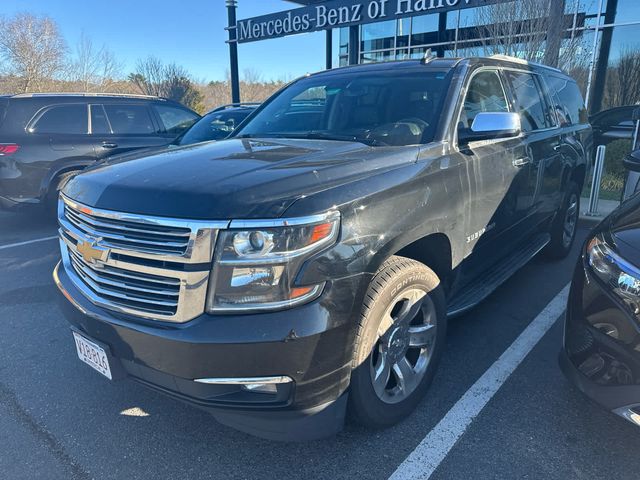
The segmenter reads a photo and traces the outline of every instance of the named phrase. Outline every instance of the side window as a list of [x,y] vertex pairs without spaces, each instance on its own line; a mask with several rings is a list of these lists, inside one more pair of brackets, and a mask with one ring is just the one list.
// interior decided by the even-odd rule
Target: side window
[[559,100],[559,105],[553,105],[560,119],[561,126],[582,124],[588,122],[588,116],[581,93],[576,83],[569,79],[549,75],[547,79],[549,84],[555,91]]
[[477,74],[471,79],[466,96],[464,101],[462,113],[460,118],[461,128],[466,128],[470,129],[477,114],[483,112],[509,112],[508,105],[500,77],[496,71],[482,71]]
[[134,104],[105,104],[104,107],[109,123],[114,134],[153,134],[155,131],[151,118],[149,109],[146,105]]
[[91,134],[110,134],[111,130],[106,114],[102,105],[90,105],[91,121]]
[[68,105],[62,105],[54,106],[49,108],[37,118],[36,122],[29,129],[30,132],[35,133],[60,134],[88,134],[88,118],[87,105],[81,104],[70,104]]
[[168,134],[177,135],[181,134],[183,132],[196,122],[198,118],[195,114],[186,110],[169,106],[159,105],[155,105],[155,108],[159,115],[165,130]]
[[521,117],[522,127],[525,132],[548,128],[552,126],[549,116],[546,113],[546,106],[542,95],[533,74],[521,72],[505,71],[512,85],[518,111]]

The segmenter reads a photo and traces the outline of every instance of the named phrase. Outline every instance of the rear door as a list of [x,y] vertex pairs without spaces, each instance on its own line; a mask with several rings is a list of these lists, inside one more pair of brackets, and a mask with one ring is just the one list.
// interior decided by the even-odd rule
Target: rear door
[[91,115],[91,131],[96,143],[96,150],[99,158],[116,155],[138,149],[163,146],[169,142],[166,138],[158,134],[159,126],[154,120],[149,104],[141,102],[121,102],[106,103],[90,105]]
[[555,213],[561,201],[561,186],[563,165],[561,149],[561,131],[552,112],[550,101],[544,93],[547,89],[543,79],[538,73],[507,69],[505,73],[513,92],[516,111],[520,113],[525,145],[525,158],[528,165],[527,178],[521,198],[524,203],[521,208],[526,211],[526,230],[532,230]]
[[[28,140],[30,149],[35,154],[42,153],[42,166],[50,171],[47,179],[57,172],[68,167],[85,166],[95,161],[96,157],[93,140],[89,134],[88,125],[88,106],[84,103],[64,103],[66,104],[51,105],[42,109],[36,114],[27,127]],[[38,146],[43,147],[48,144],[48,153],[42,148],[33,148]]]

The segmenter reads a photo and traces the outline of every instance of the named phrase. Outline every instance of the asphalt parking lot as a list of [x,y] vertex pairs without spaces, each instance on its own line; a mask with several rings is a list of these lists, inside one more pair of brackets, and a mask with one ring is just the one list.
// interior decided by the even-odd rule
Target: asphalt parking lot
[[[410,418],[393,428],[375,433],[350,425],[335,438],[304,444],[275,443],[258,439],[219,425],[205,413],[165,397],[131,381],[111,383],[77,360],[71,333],[59,311],[51,272],[59,257],[54,225],[45,225],[31,217],[0,213],[0,445],[0,470],[2,478],[15,479],[257,478],[387,478],[396,472],[396,478],[408,478],[399,466],[525,329],[566,286],[586,229],[580,229],[574,252],[566,261],[551,263],[537,257],[477,308],[450,322],[447,351],[428,397]],[[562,334],[561,321],[556,321],[438,463],[430,479],[497,478],[591,479],[638,478],[640,459],[637,454],[639,429],[592,404],[566,382],[556,363]]]

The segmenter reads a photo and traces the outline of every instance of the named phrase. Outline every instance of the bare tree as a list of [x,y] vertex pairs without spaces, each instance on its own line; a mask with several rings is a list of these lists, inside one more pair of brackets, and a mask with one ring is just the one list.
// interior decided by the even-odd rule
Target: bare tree
[[129,81],[138,88],[140,92],[144,94],[165,97],[180,102],[187,106],[196,110],[202,110],[202,94],[198,89],[188,73],[184,68],[173,63],[165,66],[162,61],[156,57],[151,56],[137,62],[135,72],[129,75]]
[[19,83],[19,91],[26,92],[40,89],[45,87],[45,83],[56,76],[63,68],[66,49],[66,44],[58,29],[57,24],[50,18],[46,16],[38,16],[27,13],[18,13],[12,18],[0,18],[0,57],[5,74],[17,78]]
[[[573,34],[569,36],[564,33],[568,26],[564,24],[564,3],[560,0],[519,0],[515,1],[490,5],[477,9],[475,16],[473,34],[468,40],[481,55],[501,54],[517,57],[526,60],[546,63],[563,68],[568,71],[584,68],[588,63],[592,48],[582,35]],[[480,41],[472,42],[475,36],[480,37]]]
[[622,49],[620,56],[616,62],[608,68],[604,96],[603,107],[608,108],[617,106],[632,105],[640,102],[640,52],[628,46]]
[[117,60],[114,54],[103,45],[101,48],[95,48],[91,39],[82,32],[81,36],[76,46],[75,56],[70,65],[70,79],[78,83],[82,91],[91,91],[95,90],[103,92],[110,89],[120,75],[122,66]]
[[165,67],[161,60],[154,56],[150,56],[145,59],[137,60],[135,72],[129,75],[129,80],[139,89],[141,93],[148,95],[162,96],[163,92],[163,85],[165,78],[164,72]]

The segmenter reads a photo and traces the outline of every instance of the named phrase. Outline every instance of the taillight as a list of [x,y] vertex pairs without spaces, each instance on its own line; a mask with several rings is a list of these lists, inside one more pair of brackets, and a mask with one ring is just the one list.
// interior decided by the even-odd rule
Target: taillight
[[11,143],[0,143],[0,156],[5,156],[13,154],[21,147],[17,144]]

